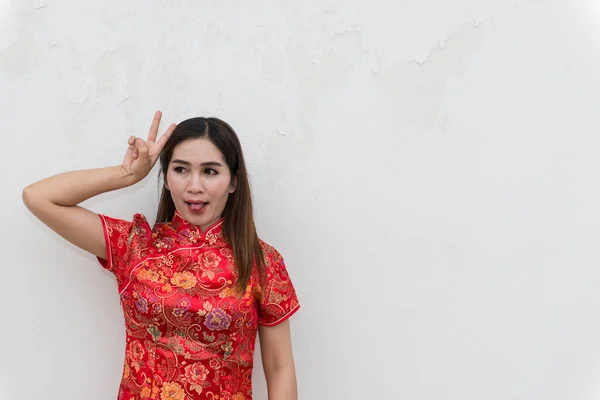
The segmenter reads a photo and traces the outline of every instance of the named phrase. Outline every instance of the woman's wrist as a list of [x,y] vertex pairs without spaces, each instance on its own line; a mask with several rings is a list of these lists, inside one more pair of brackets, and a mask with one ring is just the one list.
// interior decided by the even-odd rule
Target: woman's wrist
[[121,165],[117,167],[114,168],[116,168],[118,172],[117,174],[118,178],[117,178],[120,183],[122,188],[134,185],[135,184],[142,180],[135,176],[135,175],[132,171],[128,171]]

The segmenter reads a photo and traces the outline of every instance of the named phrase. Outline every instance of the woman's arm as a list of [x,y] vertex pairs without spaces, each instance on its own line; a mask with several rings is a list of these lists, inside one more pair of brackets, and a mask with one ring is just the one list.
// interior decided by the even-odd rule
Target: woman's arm
[[291,340],[291,335],[289,321],[285,321],[273,327],[259,326],[259,334],[262,362],[266,378],[269,400],[297,400],[297,385]]
[[156,112],[147,141],[134,137],[130,137],[127,151],[121,166],[110,167],[68,172],[53,176],[27,186],[23,191],[23,200],[28,209],[41,221],[62,237],[82,249],[102,258],[106,258],[106,246],[102,224],[96,213],[79,206],[78,204],[99,194],[123,188],[135,184],[144,178],[156,163],[159,153],[175,127],[173,123],[157,143],[155,141],[162,113]]
[[47,178],[26,187],[23,192],[23,200],[28,209],[41,221],[58,234],[68,241],[84,250],[102,258],[106,258],[106,248],[102,224],[96,213],[76,205],[86,200],[102,193],[126,187],[135,183],[132,176],[118,166],[97,169],[67,172]]

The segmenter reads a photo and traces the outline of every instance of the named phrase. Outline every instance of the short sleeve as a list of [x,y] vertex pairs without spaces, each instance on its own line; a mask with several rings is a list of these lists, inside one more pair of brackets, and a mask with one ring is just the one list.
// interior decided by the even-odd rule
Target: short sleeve
[[264,246],[266,270],[265,283],[265,287],[258,311],[259,323],[266,326],[274,326],[283,322],[292,316],[300,307],[297,295],[294,286],[286,268],[284,260],[282,256],[277,250],[270,246],[265,244]]
[[136,254],[139,254],[139,248],[143,245],[150,233],[150,228],[144,216],[136,214],[132,221],[128,221],[111,217],[104,215],[99,215],[103,228],[106,247],[106,259],[98,258],[100,265],[115,275],[119,284],[123,283],[124,278],[128,273],[136,259]]

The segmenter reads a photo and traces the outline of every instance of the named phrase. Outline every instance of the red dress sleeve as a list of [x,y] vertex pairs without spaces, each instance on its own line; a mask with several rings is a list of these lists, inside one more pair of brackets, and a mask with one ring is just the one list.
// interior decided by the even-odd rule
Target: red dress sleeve
[[258,310],[259,324],[267,326],[274,326],[283,322],[293,315],[300,307],[296,292],[290,277],[287,271],[283,257],[277,250],[270,246],[265,244],[264,248],[265,250],[266,276],[264,292]]
[[132,222],[103,215],[99,215],[103,226],[106,249],[106,254],[105,259],[98,257],[100,265],[115,275],[120,286],[128,279],[131,269],[135,266],[135,262],[143,255],[144,249],[148,249],[148,244],[151,234],[151,230],[144,216],[140,214],[135,214]]

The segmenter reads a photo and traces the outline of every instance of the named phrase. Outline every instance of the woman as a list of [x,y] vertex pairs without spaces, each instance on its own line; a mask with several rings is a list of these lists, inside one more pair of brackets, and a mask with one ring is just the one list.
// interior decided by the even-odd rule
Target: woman
[[[300,307],[282,257],[274,248],[257,237],[252,214],[251,193],[239,139],[230,126],[216,118],[193,118],[172,126],[156,141],[162,113],[156,111],[147,140],[135,137],[129,138],[127,151],[121,166],[69,172],[51,177],[28,186],[23,192],[23,201],[33,214],[66,240],[98,257],[100,264],[115,275],[126,322],[126,355],[118,399],[137,399],[185,400],[191,399],[246,400],[252,398],[252,371],[255,342],[257,331],[270,400],[297,399],[297,389],[288,318]],[[155,225],[151,228],[143,215],[135,214],[131,222],[98,214],[77,205],[93,196],[132,185],[145,178],[160,157],[164,183]]]

